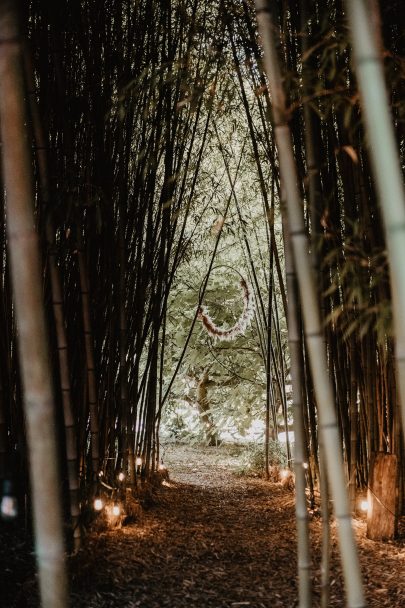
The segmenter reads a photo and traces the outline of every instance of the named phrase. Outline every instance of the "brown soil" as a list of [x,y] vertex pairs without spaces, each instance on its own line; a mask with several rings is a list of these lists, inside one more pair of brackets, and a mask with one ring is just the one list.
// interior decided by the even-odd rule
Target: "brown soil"
[[[297,606],[296,551],[293,492],[278,484],[236,475],[239,460],[232,455],[232,449],[168,445],[165,452],[165,460],[170,472],[170,478],[157,492],[153,505],[144,511],[141,521],[107,532],[89,535],[85,548],[72,560],[72,608],[160,608],[165,606],[173,608],[289,607]],[[388,606],[395,608],[405,606],[405,581],[404,577],[405,545],[403,537],[393,543],[376,543],[365,538],[365,522],[359,519],[354,522],[358,538],[368,604],[372,607]],[[330,606],[344,606],[345,602],[335,540],[333,540]],[[315,516],[311,523],[313,551],[314,608],[319,606],[319,569],[320,519]],[[7,606],[31,606],[34,584],[31,576],[21,587],[21,581],[17,584],[16,603]]]

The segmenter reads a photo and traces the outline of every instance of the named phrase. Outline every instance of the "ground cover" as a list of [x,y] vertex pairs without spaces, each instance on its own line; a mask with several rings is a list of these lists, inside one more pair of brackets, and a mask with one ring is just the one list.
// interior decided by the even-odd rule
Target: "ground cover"
[[[297,605],[294,492],[278,483],[269,482],[257,477],[241,475],[240,450],[232,446],[208,447],[168,444],[162,448],[170,476],[147,503],[139,520],[128,526],[89,535],[85,547],[70,563],[72,578],[72,608],[153,608],[168,607],[229,608],[243,606],[258,608],[289,608]],[[405,544],[403,535],[393,543],[376,543],[366,539],[365,520],[356,519],[355,524],[364,576],[368,605],[372,607],[387,606],[398,608],[404,605],[405,587],[403,568],[405,561]],[[2,591],[0,605],[8,608],[36,606],[36,583],[29,556],[24,557],[24,544],[14,546],[9,537],[7,547],[3,542],[0,551],[2,558]],[[319,606],[320,586],[319,554],[321,523],[316,513],[311,520],[314,563],[314,608]],[[330,606],[345,606],[336,541],[334,537],[332,548],[332,580]]]

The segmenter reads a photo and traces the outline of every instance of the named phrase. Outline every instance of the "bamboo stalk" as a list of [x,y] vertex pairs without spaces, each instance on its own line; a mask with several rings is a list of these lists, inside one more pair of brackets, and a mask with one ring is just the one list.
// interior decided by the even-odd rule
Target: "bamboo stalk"
[[52,290],[52,303],[57,341],[57,347],[59,363],[60,383],[62,395],[62,400],[65,431],[66,451],[70,509],[74,546],[74,550],[78,550],[81,543],[81,532],[79,522],[80,512],[78,466],[76,426],[72,408],[67,343],[64,319],[62,290],[59,272],[50,238],[54,233],[49,220],[47,228],[47,238],[49,247],[48,258]]
[[279,158],[281,178],[285,192],[288,210],[289,233],[291,240],[303,312],[305,335],[318,407],[320,431],[323,435],[326,463],[334,505],[335,516],[339,524],[338,533],[348,604],[349,608],[360,608],[364,606],[364,600],[360,569],[352,525],[346,487],[332,386],[329,377],[317,292],[312,271],[302,209],[302,203],[297,186],[297,177],[281,75],[274,37],[275,28],[270,14],[269,3],[265,0],[255,0],[257,18],[264,54],[264,63],[270,87],[272,102],[275,135]]
[[[65,430],[66,452],[70,505],[70,510],[75,550],[79,549],[81,542],[81,532],[79,524],[80,511],[76,425],[72,407],[67,341],[63,305],[63,299],[60,270],[57,264],[55,246],[55,229],[51,212],[46,221],[45,231],[48,248],[48,262],[52,296],[52,307],[54,316],[60,379]],[[35,96],[35,89],[34,76],[31,53],[25,47],[25,74],[28,91],[30,109],[36,148],[42,204],[45,210],[50,203],[50,192],[48,174],[47,147],[38,106]]]
[[100,463],[99,436],[99,410],[94,351],[92,327],[91,326],[90,299],[88,275],[88,271],[85,259],[85,254],[83,250],[83,240],[81,232],[81,228],[79,225],[77,233],[77,240],[78,244],[77,253],[79,270],[80,286],[80,290],[82,302],[82,312],[83,326],[86,360],[87,384],[88,392],[88,402],[90,418],[92,479],[94,484],[98,474]]
[[357,397],[358,393],[357,378],[357,368],[356,343],[354,338],[352,336],[350,343],[350,358],[351,374],[350,397],[349,407],[350,423],[350,448],[349,481],[349,492],[352,512],[355,512],[356,492],[357,466],[358,457],[357,452],[358,418],[358,412]]
[[67,583],[64,559],[63,529],[58,466],[58,453],[55,434],[55,414],[42,295],[42,276],[38,242],[33,213],[33,191],[29,150],[27,139],[23,79],[22,45],[18,28],[15,3],[10,0],[1,0],[0,5],[0,113],[3,171],[7,200],[7,228],[13,290],[18,328],[18,343],[23,387],[33,506],[36,553],[39,573],[40,591],[43,608],[64,608],[67,604]]
[[299,608],[311,608],[312,604],[311,573],[311,561],[309,541],[309,531],[306,492],[305,470],[304,466],[305,460],[305,436],[303,420],[303,392],[302,345],[298,303],[297,277],[295,271],[291,242],[288,237],[288,228],[286,215],[282,213],[285,257],[286,285],[288,300],[287,316],[288,338],[291,361],[291,377],[293,392],[293,413],[295,448],[294,453],[294,466],[296,490],[296,503],[297,541],[299,588]]
[[330,514],[329,493],[325,453],[322,434],[320,434],[319,443],[319,450],[320,454],[319,463],[319,468],[321,496],[322,533],[321,571],[321,608],[328,608],[330,599],[330,570],[331,548]]
[[379,44],[379,33],[376,27],[375,11],[376,5],[370,12],[370,3],[364,0],[346,1],[347,12],[351,29],[356,73],[362,98],[362,105],[369,143],[369,150],[379,199],[383,217],[391,276],[396,358],[397,362],[398,385],[401,408],[403,437],[405,437],[405,282],[403,272],[403,264],[405,257],[405,192],[389,105]]
[[5,411],[5,406],[3,384],[2,379],[0,374],[0,482],[6,478],[7,468],[8,444],[8,428]]

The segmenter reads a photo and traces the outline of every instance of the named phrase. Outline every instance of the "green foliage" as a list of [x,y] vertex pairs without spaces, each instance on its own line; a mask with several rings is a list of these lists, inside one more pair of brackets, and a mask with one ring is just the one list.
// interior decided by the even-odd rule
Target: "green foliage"
[[387,335],[391,335],[392,329],[392,311],[390,299],[386,296],[390,293],[389,286],[389,276],[386,251],[382,247],[366,248],[363,235],[359,234],[359,224],[351,223],[346,218],[346,223],[350,225],[353,234],[346,237],[343,243],[333,247],[323,259],[323,269],[329,272],[331,280],[329,287],[324,291],[324,297],[332,297],[338,293],[341,301],[338,305],[335,304],[325,320],[326,324],[331,324],[334,330],[342,334],[343,339],[347,339],[355,332],[361,339],[370,331],[376,332],[377,338],[380,343],[384,343]]
[[269,440],[269,466],[277,466],[286,467],[288,466],[287,455],[285,448],[285,444],[282,443],[277,440]]
[[[240,454],[240,463],[238,471],[240,475],[247,475],[262,476],[265,472],[265,452],[263,443],[249,443],[243,446],[243,450]],[[284,445],[276,440],[270,440],[269,445],[269,466],[277,466],[282,468],[287,466],[287,456]]]
[[[243,301],[239,282],[242,275],[252,286],[251,269],[246,250],[246,239],[249,243],[251,256],[256,269],[258,285],[267,306],[268,298],[268,243],[261,196],[252,159],[247,153],[240,160],[245,135],[239,112],[222,119],[218,131],[222,144],[221,150],[213,132],[210,141],[210,156],[204,159],[201,170],[202,184],[211,194],[210,204],[196,213],[193,206],[186,229],[189,245],[177,270],[169,297],[166,330],[164,381],[167,386],[187,338],[199,301],[200,290],[207,272],[218,234],[222,227],[218,249],[202,302],[218,326],[231,327],[239,317],[243,308]],[[189,410],[197,412],[196,393],[198,382],[205,368],[209,373],[208,398],[211,418],[218,430],[244,436],[255,418],[264,419],[266,380],[262,349],[256,324],[252,324],[243,335],[230,342],[215,342],[205,331],[199,320],[195,325],[181,369],[173,385],[163,422],[172,425],[171,416],[183,402]],[[237,174],[237,164],[241,161],[240,172],[245,178],[234,183],[233,193],[243,214],[240,218],[235,204],[231,203],[225,218],[224,211],[227,200],[232,193],[229,177],[224,169],[224,155],[232,177]],[[198,438],[199,434],[193,422],[183,434]],[[200,191],[196,198],[205,196]],[[278,219],[276,233],[280,227]]]
[[188,443],[202,443],[204,439],[203,431],[198,414],[190,405],[178,402],[165,409],[163,431],[165,436],[169,439],[177,441],[184,441]]

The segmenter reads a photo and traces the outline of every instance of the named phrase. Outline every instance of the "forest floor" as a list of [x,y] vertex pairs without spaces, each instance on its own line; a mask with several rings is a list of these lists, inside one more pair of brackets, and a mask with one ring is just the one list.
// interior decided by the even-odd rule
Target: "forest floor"
[[[296,559],[296,541],[293,491],[280,484],[238,474],[241,462],[232,447],[206,448],[169,444],[165,448],[165,459],[170,476],[158,490],[152,502],[135,523],[108,531],[89,534],[85,547],[71,561],[71,608],[233,608],[240,607],[263,608],[286,608],[297,606]],[[405,538],[403,532],[395,542],[381,543],[367,540],[364,519],[356,519],[354,523],[359,546],[368,606],[397,608],[405,606]],[[0,538],[0,599],[0,605],[9,608],[23,608],[37,605],[36,582],[33,573],[32,556],[24,558],[24,541],[15,547],[10,540]],[[334,527],[333,527],[330,607],[344,606],[345,602]],[[314,608],[319,607],[321,522],[317,515],[311,519],[311,534],[313,549]]]

